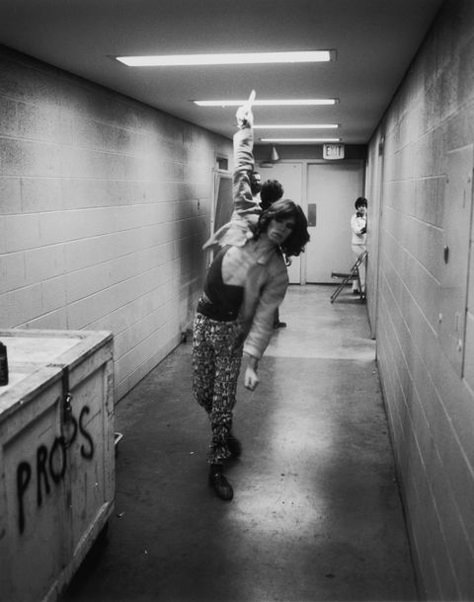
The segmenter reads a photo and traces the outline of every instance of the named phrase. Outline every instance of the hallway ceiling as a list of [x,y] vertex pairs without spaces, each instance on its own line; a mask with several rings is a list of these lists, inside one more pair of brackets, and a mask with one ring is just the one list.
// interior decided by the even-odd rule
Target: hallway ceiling
[[[187,121],[228,137],[233,134],[235,107],[203,108],[192,103],[192,99],[244,99],[254,87],[258,98],[311,98],[334,97],[340,100],[335,106],[298,107],[255,107],[255,123],[338,123],[341,127],[333,133],[329,131],[257,130],[256,143],[260,137],[310,137],[327,135],[339,137],[347,144],[367,144],[424,37],[443,0],[0,0],[0,43],[126,95]],[[336,62],[310,64],[128,68],[111,57],[122,55],[314,50],[335,49],[337,54]]]

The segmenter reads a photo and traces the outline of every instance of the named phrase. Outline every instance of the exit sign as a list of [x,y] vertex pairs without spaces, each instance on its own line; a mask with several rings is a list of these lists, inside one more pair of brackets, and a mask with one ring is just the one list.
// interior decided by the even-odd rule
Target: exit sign
[[328,160],[343,159],[344,157],[344,144],[323,144],[323,158]]

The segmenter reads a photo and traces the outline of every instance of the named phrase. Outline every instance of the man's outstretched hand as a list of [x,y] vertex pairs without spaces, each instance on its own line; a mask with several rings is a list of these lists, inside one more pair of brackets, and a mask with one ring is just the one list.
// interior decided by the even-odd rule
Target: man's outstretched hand
[[259,378],[255,369],[249,366],[248,365],[245,372],[244,381],[244,387],[252,391],[256,388],[259,382]]
[[236,114],[237,124],[239,128],[252,127],[253,125],[253,115],[252,108],[256,95],[255,90],[252,90],[250,94],[249,98],[245,104],[238,108]]

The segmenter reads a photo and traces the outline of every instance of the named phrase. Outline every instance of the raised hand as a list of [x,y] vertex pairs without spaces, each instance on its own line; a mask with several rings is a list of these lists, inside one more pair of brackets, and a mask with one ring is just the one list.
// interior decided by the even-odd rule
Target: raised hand
[[250,94],[249,98],[242,106],[238,108],[236,114],[237,124],[239,128],[252,127],[253,125],[253,115],[252,108],[256,95],[255,90],[252,90]]

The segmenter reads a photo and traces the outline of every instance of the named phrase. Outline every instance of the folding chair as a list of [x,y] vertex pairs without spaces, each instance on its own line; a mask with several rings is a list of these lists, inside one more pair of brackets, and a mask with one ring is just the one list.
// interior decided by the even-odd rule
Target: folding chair
[[367,251],[363,251],[358,257],[356,261],[348,273],[331,272],[331,277],[336,278],[342,278],[342,280],[333,293],[330,298],[332,304],[336,299],[337,297],[343,289],[345,285],[352,282],[356,278],[358,282],[359,295],[361,300],[365,300],[365,294],[362,290],[362,288],[360,280],[359,267],[363,261],[365,261],[367,255]]

